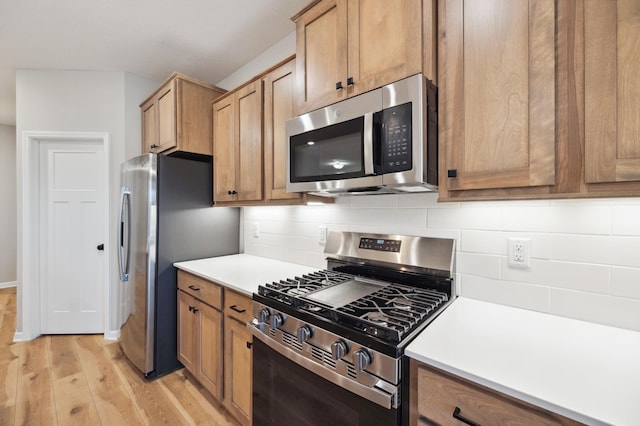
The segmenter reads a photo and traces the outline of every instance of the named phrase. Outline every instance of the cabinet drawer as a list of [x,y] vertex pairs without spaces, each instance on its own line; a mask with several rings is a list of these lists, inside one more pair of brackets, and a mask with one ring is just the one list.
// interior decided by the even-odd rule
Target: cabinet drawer
[[243,323],[246,323],[250,321],[252,313],[251,309],[252,307],[252,300],[248,297],[227,289],[225,297],[225,314],[234,318],[235,318]]
[[480,387],[459,379],[422,366],[417,366],[417,398],[418,424],[464,424],[463,418],[470,422],[481,425],[498,424],[523,425],[575,425],[579,423],[564,417],[510,398],[496,392]]
[[196,276],[182,270],[178,270],[178,288],[215,308],[222,310],[222,288],[212,282]]

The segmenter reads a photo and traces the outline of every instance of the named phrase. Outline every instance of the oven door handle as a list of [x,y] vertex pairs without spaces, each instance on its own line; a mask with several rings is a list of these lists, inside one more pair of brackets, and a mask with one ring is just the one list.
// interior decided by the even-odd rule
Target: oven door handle
[[277,352],[321,377],[376,404],[388,409],[394,408],[398,408],[398,388],[386,382],[381,381],[380,385],[385,385],[391,393],[377,387],[369,387],[333,372],[312,360],[301,355],[266,336],[259,328],[259,326],[249,322],[247,327],[255,337]]

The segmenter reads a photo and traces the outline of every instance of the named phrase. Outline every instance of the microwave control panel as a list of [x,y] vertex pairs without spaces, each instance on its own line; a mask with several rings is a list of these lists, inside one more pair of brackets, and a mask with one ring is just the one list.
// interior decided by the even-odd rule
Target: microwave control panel
[[412,125],[411,102],[400,105],[384,109],[382,112],[382,162],[383,173],[390,173],[410,170],[412,167]]

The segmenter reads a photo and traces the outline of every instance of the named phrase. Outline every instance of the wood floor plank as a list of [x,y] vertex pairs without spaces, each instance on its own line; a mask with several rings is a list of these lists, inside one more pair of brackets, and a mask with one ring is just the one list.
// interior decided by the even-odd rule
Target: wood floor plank
[[0,426],[15,424],[15,413],[17,390],[17,385],[19,366],[21,343],[16,343],[7,346],[0,351]]
[[72,337],[64,335],[56,335],[50,337],[51,364],[50,373],[51,374],[58,421],[60,425],[87,425],[100,424],[99,417],[86,379],[72,342]]
[[73,341],[84,372],[90,387],[102,424],[109,425],[144,425],[133,402],[134,398],[119,376],[112,361],[105,350],[103,337],[94,335],[76,336]]
[[49,348],[50,336],[42,336],[23,346],[20,352],[20,362],[16,400],[15,425],[58,425],[53,391],[49,369]]
[[106,342],[101,335],[71,335],[43,336],[28,342],[14,343],[16,299],[15,289],[0,289],[0,426],[27,425],[41,426],[72,425],[136,426],[141,425],[207,425],[236,426],[236,422],[198,383],[185,377],[184,369],[151,381],[144,379],[142,375],[124,356],[117,342]]
[[160,381],[167,391],[171,393],[190,415],[196,425],[212,425],[239,426],[239,424],[222,406],[219,402],[213,400],[213,397],[207,394],[205,389],[197,384],[193,379],[186,376],[184,370],[180,370],[162,377]]
[[190,425],[194,423],[183,417],[179,410],[166,395],[161,386],[156,380],[148,380],[144,379],[139,371],[124,356],[117,344],[112,344],[105,346],[112,355],[112,358],[116,367],[123,377],[131,387],[135,395],[136,404],[139,412],[146,424],[153,425]]

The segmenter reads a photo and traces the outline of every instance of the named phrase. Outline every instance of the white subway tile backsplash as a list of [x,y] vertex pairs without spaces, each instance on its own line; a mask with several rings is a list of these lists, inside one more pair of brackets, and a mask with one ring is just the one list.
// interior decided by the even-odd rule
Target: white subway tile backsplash
[[[398,194],[397,199],[397,204],[398,208],[437,208],[444,205],[438,203],[438,194],[435,192],[432,193],[420,193],[402,194]],[[459,206],[459,204],[454,205],[452,204],[449,206]]]
[[611,230],[611,209],[607,206],[587,206],[577,203],[572,203],[565,205],[553,204],[549,206],[534,207],[530,206],[503,206],[502,211],[502,230],[509,231],[553,233],[594,234],[610,235]]
[[[464,296],[524,308],[640,330],[639,310],[640,296],[640,198],[467,202],[439,203],[437,193],[421,193],[337,198],[334,204],[318,206],[267,206],[242,208],[244,229],[250,229],[253,222],[259,223],[261,237],[253,238],[251,232],[243,232],[244,251],[248,253],[321,268],[326,266],[324,259],[324,245],[319,242],[319,226],[325,226],[330,230],[401,234],[453,238],[457,241],[455,265],[457,291]],[[531,242],[531,269],[514,269],[507,266],[507,239],[511,237],[529,238]]]
[[618,327],[636,330],[640,330],[640,300],[603,295],[560,289],[551,289],[551,313],[557,315]]
[[487,278],[500,279],[501,263],[500,256],[479,254],[462,252],[457,252],[457,271],[462,274],[467,275],[475,275]]
[[365,196],[353,197],[351,201],[351,208],[355,209],[362,208],[397,208],[398,204],[397,199],[399,195],[393,194],[385,194],[383,195],[371,195]]
[[612,206],[612,235],[640,236],[640,206]]
[[427,226],[431,228],[455,228],[477,230],[493,230],[498,231],[501,227],[501,208],[488,206],[486,207],[448,208],[428,209],[427,220]]
[[611,294],[614,296],[630,298],[636,299],[640,299],[640,268],[631,268],[611,267]]
[[610,285],[610,268],[607,266],[584,263],[561,262],[531,259],[530,269],[526,269],[510,267],[505,259],[503,263],[502,278],[507,281],[520,282],[543,285],[559,288],[573,289],[593,293],[609,294]]
[[492,279],[475,276],[461,274],[459,283],[461,296],[467,297],[479,300],[543,312],[549,312],[549,287]]

